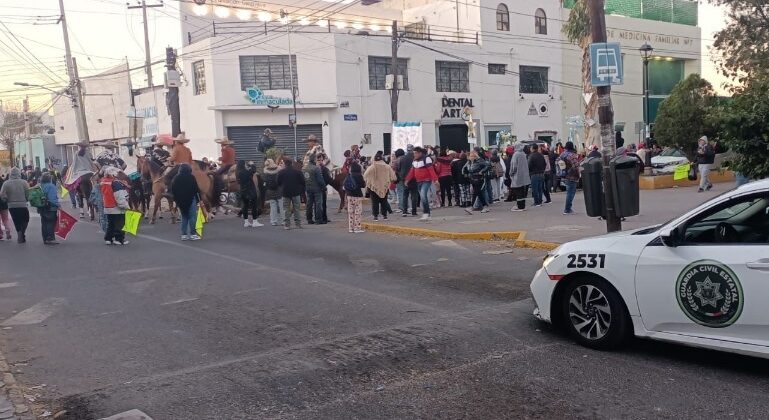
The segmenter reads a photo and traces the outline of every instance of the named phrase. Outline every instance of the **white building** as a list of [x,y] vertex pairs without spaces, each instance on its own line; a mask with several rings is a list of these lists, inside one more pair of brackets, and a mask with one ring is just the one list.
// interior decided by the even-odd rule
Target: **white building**
[[[256,145],[265,128],[271,128],[281,148],[293,155],[294,139],[289,123],[292,69],[297,93],[299,151],[304,150],[304,138],[311,133],[319,137],[335,162],[341,162],[344,150],[363,141],[367,154],[379,150],[390,151],[392,122],[389,91],[385,90],[386,75],[390,72],[391,39],[387,29],[395,19],[405,33],[398,52],[405,88],[399,94],[398,120],[423,122],[423,143],[468,150],[467,127],[459,112],[463,104],[472,105],[479,145],[495,145],[499,131],[509,131],[518,138],[559,137],[563,119],[563,88],[549,80],[560,79],[562,72],[560,17],[562,10],[558,0],[540,1],[535,5],[522,2],[474,0],[458,3],[454,1],[393,0],[371,5],[331,6],[344,11],[332,14],[286,6],[291,11],[289,28],[277,21],[280,6],[253,13],[247,21],[238,21],[249,14],[231,7],[228,18],[222,6],[249,2],[220,0],[209,6],[184,5],[182,17],[183,38],[187,41],[180,55],[188,85],[181,90],[182,128],[192,140],[190,144],[196,157],[218,155],[214,139],[225,135],[235,141],[239,157],[257,160]],[[262,95],[254,104],[247,95],[248,88],[258,89]],[[208,9],[205,18],[195,15]],[[289,62],[289,49],[295,61]]]

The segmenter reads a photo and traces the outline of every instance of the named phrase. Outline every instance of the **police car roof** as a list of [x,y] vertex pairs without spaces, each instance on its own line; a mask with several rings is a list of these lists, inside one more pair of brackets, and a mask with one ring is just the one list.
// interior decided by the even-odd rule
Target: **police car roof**
[[769,178],[766,179],[758,180],[742,185],[743,186],[738,187],[737,191],[741,192],[749,192],[762,190],[769,189]]

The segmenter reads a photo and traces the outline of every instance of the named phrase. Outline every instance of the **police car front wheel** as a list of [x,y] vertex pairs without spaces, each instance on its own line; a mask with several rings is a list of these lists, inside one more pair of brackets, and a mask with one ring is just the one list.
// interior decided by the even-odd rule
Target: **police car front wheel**
[[580,277],[572,281],[562,295],[562,308],[567,327],[572,337],[582,345],[598,349],[610,349],[618,347],[626,340],[630,326],[630,321],[619,293],[604,280],[591,277]]

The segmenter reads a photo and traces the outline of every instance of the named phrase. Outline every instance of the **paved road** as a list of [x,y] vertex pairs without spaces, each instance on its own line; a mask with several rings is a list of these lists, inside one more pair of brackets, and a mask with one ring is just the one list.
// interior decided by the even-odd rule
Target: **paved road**
[[156,419],[369,418],[540,418],[763,417],[768,400],[769,365],[766,361],[643,341],[620,353],[601,353],[581,348],[532,318],[528,283],[542,256],[538,251],[524,250],[495,255],[501,244],[443,241],[373,234],[349,235],[338,224],[288,232],[270,227],[244,231],[236,220],[226,219],[209,224],[204,242],[178,243],[175,225],[143,226],[143,236],[125,248],[102,245],[93,225],[80,225],[69,242],[56,248],[45,248],[36,238],[22,248],[13,243],[0,243],[1,283],[17,284],[0,289],[0,319],[12,327],[0,330],[0,347],[15,368],[17,379],[27,386],[47,385],[37,392],[50,410],[67,409],[66,419],[94,419],[138,407]]

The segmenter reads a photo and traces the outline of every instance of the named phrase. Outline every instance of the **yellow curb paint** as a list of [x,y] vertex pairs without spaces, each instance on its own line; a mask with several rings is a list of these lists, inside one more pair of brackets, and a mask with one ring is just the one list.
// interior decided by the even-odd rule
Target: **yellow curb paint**
[[442,231],[429,229],[405,227],[401,226],[369,223],[363,223],[363,227],[367,230],[373,232],[377,232],[390,233],[402,235],[410,235],[448,239],[489,241],[494,240],[510,240],[514,241],[515,246],[521,248],[529,248],[545,250],[551,250],[556,248],[560,244],[540,241],[525,240],[526,232],[522,231],[486,232],[469,232],[463,233]]

